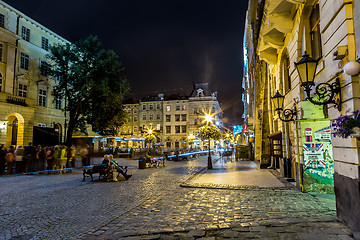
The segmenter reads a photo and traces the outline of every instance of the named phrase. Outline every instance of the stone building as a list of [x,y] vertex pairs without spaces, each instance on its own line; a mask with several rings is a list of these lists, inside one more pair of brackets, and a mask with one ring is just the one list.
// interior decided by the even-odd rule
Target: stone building
[[[249,1],[244,40],[246,64],[245,78],[249,87],[246,92],[248,101],[248,120],[253,122],[255,133],[255,159],[260,161],[262,167],[270,166],[277,167],[283,176],[296,180],[297,184],[304,192],[335,192],[338,217],[355,231],[360,231],[360,166],[359,141],[355,138],[339,138],[332,135],[331,121],[341,115],[351,115],[354,110],[360,109],[359,72],[349,74],[344,67],[347,63],[357,61],[359,57],[360,31],[359,16],[360,0],[267,0]],[[311,57],[317,60],[317,67],[314,75],[307,78],[315,83],[311,90],[305,90],[310,86],[302,76],[301,80],[295,63],[300,63],[306,59],[305,51]],[[273,101],[282,95],[284,99],[282,108],[276,108]],[[315,91],[315,86],[326,87],[326,94],[319,96]]]
[[[143,98],[137,103],[124,103],[124,109],[128,114],[128,118],[120,130],[119,136],[128,138],[133,135],[144,136],[149,129],[153,130],[156,137],[156,145],[165,151],[174,151],[187,148],[206,148],[208,144],[200,140],[198,134],[198,129],[202,126],[206,124],[204,118],[206,114],[213,114],[213,123],[221,127],[223,114],[219,103],[217,99],[216,93],[210,93],[208,83],[194,84],[194,89],[191,95],[187,96],[177,93],[167,95],[163,94],[159,94],[156,96],[150,96]],[[215,143],[211,143],[212,148]]]
[[188,147],[187,139],[188,135],[189,119],[189,100],[185,97],[167,97],[163,103],[164,108],[163,115],[164,122],[163,125],[164,126],[163,133],[164,150],[167,151],[175,150],[184,149]]
[[[189,98],[189,135],[196,137],[193,141],[193,148],[203,149],[208,147],[206,144],[204,147],[204,142],[200,140],[198,136],[200,127],[206,124],[205,120],[204,115],[209,114],[213,116],[212,122],[219,127],[223,125],[222,121],[223,117],[223,112],[217,99],[217,92],[211,93],[209,87],[208,83],[199,83],[194,85],[194,89],[191,94]],[[210,147],[213,148],[215,143],[211,142]]]
[[64,99],[54,99],[51,93],[53,87],[56,83],[56,79],[49,78],[46,74],[47,63],[45,57],[48,52],[49,45],[59,43],[61,44],[68,43],[68,41],[7,4],[0,0],[0,127],[0,142],[7,146],[14,145],[26,145],[30,142],[37,144],[57,144],[63,141],[66,125],[66,118],[62,110],[64,103]]

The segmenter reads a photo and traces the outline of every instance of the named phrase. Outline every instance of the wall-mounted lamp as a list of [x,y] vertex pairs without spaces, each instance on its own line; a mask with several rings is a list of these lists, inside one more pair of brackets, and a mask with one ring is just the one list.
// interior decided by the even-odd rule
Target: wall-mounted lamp
[[345,73],[348,75],[354,76],[360,73],[360,63],[357,61],[353,61],[346,63],[344,67],[343,68]]
[[296,118],[296,108],[294,105],[294,109],[283,109],[284,98],[285,98],[284,96],[279,93],[279,91],[277,91],[275,95],[272,97],[271,98],[275,107],[275,111],[277,111],[279,118],[281,121],[286,122],[294,121]]
[[[310,57],[305,51],[303,58],[299,62],[295,63],[296,68],[298,72],[300,78],[301,84],[305,91],[307,96],[307,100],[316,105],[325,105],[331,103],[333,103],[336,108],[341,112],[341,91],[339,78],[336,78],[335,82],[330,84],[326,83],[321,83],[315,86],[314,80],[319,59],[316,60]],[[311,92],[313,89],[315,87],[315,94],[311,97]]]

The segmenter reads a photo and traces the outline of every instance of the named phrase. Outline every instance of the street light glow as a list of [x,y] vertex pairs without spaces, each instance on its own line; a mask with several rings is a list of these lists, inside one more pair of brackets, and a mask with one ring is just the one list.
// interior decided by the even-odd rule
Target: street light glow
[[210,114],[206,114],[205,117],[205,121],[207,122],[211,122],[213,120],[213,116]]

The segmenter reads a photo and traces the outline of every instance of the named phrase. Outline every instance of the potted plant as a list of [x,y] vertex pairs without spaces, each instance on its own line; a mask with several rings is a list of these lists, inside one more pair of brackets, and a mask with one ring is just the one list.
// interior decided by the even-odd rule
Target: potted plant
[[352,115],[341,115],[336,119],[332,121],[333,133],[334,136],[345,138],[352,137],[357,138],[359,141],[360,137],[360,111],[358,110],[354,111]]

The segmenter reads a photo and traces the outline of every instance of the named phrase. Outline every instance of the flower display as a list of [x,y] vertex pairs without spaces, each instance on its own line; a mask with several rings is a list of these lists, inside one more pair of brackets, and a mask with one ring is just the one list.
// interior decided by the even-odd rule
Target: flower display
[[332,121],[333,132],[333,136],[345,138],[348,138],[349,136],[354,137],[360,137],[360,111],[358,110],[354,111],[352,115],[341,115],[336,119]]

